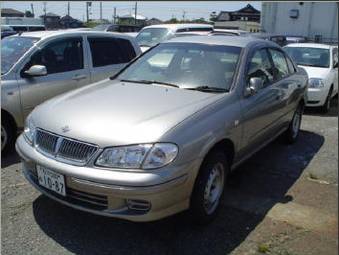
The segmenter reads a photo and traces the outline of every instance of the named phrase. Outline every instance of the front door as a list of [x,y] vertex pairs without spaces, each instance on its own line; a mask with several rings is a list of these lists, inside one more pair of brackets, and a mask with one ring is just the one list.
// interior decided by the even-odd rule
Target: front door
[[[84,58],[83,41],[82,37],[57,39],[49,43],[33,54],[31,58],[18,75],[18,81],[21,92],[21,96],[24,118],[32,111],[34,107],[48,99],[65,92],[72,90],[90,83],[90,78],[88,69],[84,66]],[[34,65],[42,65],[46,67],[48,75],[31,77],[25,74],[25,71]]]

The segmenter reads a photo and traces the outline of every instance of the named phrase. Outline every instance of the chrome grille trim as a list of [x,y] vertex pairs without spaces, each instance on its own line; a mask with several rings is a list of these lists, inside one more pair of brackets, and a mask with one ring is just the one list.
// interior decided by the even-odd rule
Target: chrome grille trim
[[98,146],[66,137],[61,136],[41,129],[37,129],[35,136],[34,146],[38,151],[46,156],[50,157],[62,162],[77,165],[85,165],[93,156],[98,150]]

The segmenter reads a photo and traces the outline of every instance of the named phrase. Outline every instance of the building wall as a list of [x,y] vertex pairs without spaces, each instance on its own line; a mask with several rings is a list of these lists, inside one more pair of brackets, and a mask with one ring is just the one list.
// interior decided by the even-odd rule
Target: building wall
[[[263,30],[269,33],[296,35],[306,36],[312,39],[314,39],[316,35],[321,35],[324,41],[334,40],[338,41],[338,3],[332,2],[323,3],[321,2],[304,2],[300,4],[302,2],[262,2],[261,22],[261,26]],[[295,19],[290,17],[290,10],[295,9],[299,10],[299,17]]]
[[250,21],[218,21],[214,22],[214,28],[236,29],[243,30],[251,32],[259,32],[260,30],[260,24],[256,22]]
[[1,24],[6,25],[43,25],[43,20],[38,18],[29,18],[25,17],[21,18],[17,17],[1,17]]

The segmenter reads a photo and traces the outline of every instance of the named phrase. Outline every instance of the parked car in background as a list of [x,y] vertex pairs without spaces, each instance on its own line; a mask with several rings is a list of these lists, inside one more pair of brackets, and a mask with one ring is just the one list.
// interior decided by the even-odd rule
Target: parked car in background
[[7,151],[14,142],[16,132],[23,128],[25,118],[35,106],[50,98],[67,91],[84,86],[90,83],[97,82],[115,74],[131,60],[142,52],[133,38],[122,34],[87,31],[57,30],[57,31],[31,32],[4,38],[1,42],[1,137],[1,152]]
[[17,33],[14,29],[9,26],[5,25],[2,25],[1,28],[1,39],[6,37],[9,36],[13,35]]
[[295,44],[290,44],[283,48],[290,55],[299,66],[304,68],[307,72],[309,77],[308,94],[308,100],[306,105],[312,107],[320,107],[325,114],[330,108],[330,99],[338,93],[338,47],[323,44],[307,43],[297,43]]
[[11,28],[17,32],[28,32],[41,31],[45,31],[46,29],[44,25],[9,25]]
[[213,26],[205,24],[161,24],[159,25],[153,25],[145,27],[140,31],[136,38],[137,42],[141,48],[143,52],[161,42],[172,38],[180,33],[185,32],[213,32]]
[[308,42],[308,38],[304,36],[295,36],[287,35],[286,38],[286,42],[287,44],[296,43],[303,43]]
[[92,29],[92,30],[99,31],[112,32],[131,33],[135,33],[139,32],[141,28],[139,26],[131,25],[113,24],[101,24],[93,28]]
[[297,67],[280,47],[272,42],[237,36],[195,36],[175,38],[159,44],[137,58],[111,80],[81,88],[52,99],[37,107],[27,118],[25,132],[16,141],[16,149],[23,161],[23,174],[33,186],[51,198],[69,206],[92,213],[135,221],[154,221],[190,208],[193,217],[200,223],[207,223],[216,216],[228,174],[238,165],[281,134],[285,136],[286,142],[293,143],[298,136],[306,94],[308,76],[304,70]]
[[266,33],[249,33],[248,36],[265,40],[269,40],[274,42],[281,46],[282,47],[286,45],[287,44],[287,40],[285,35],[281,35]]
[[239,36],[248,35],[249,33],[248,31],[233,29],[220,29],[214,28],[213,32],[211,33],[214,35],[234,35]]

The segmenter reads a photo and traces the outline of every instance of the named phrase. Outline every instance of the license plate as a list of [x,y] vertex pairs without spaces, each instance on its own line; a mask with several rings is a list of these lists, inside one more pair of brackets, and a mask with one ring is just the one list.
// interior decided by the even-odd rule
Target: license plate
[[66,189],[65,185],[64,176],[53,171],[42,166],[37,165],[37,169],[38,181],[40,185],[59,194],[63,196],[66,196]]

